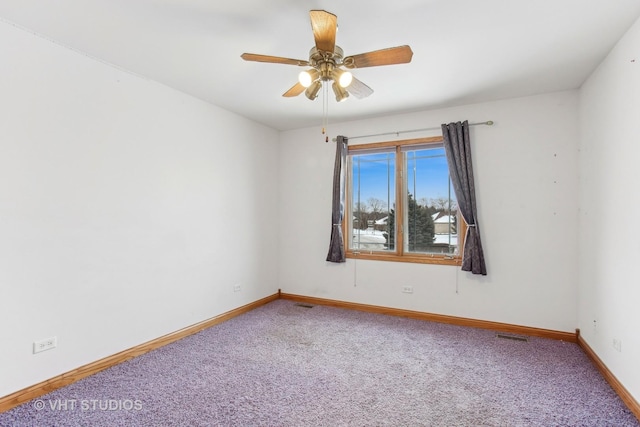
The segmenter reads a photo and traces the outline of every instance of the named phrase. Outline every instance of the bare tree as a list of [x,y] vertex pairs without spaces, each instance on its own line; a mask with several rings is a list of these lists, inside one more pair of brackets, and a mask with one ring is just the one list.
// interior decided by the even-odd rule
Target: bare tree
[[445,197],[439,197],[430,199],[431,206],[435,207],[439,211],[443,212],[456,211],[457,209],[457,205],[455,200]]
[[387,206],[386,202],[380,199],[373,197],[371,197],[367,199],[367,203],[369,208],[369,211],[375,216],[385,210]]
[[365,203],[361,202],[355,202],[354,205],[354,212],[366,212],[368,211],[367,206]]
[[369,214],[367,208],[365,204],[361,202],[355,202],[353,208],[353,217],[354,215],[353,224],[353,229],[366,229],[368,225]]

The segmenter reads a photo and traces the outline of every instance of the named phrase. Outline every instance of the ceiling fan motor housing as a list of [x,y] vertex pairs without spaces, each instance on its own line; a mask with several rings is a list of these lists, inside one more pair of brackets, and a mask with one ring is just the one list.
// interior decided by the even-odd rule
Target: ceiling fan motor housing
[[321,80],[326,81],[333,79],[333,70],[341,66],[344,54],[342,48],[336,45],[333,52],[327,52],[319,50],[315,46],[310,49],[309,56],[309,64],[319,72],[319,76]]

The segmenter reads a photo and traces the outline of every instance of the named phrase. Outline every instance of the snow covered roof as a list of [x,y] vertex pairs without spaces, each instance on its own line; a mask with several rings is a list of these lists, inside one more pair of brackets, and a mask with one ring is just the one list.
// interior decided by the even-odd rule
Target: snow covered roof
[[386,225],[388,222],[388,216],[385,217],[375,221],[375,224],[378,225]]
[[[442,217],[435,219],[434,218],[434,223],[438,223],[451,224],[455,222],[455,217],[451,215],[443,215]],[[433,214],[436,215],[438,214]]]

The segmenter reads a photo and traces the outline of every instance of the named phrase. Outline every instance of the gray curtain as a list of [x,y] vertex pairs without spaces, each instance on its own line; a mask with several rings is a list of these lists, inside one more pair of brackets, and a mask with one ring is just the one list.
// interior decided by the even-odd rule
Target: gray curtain
[[326,260],[330,262],[341,263],[346,261],[342,228],[342,222],[344,214],[345,182],[344,171],[346,160],[348,138],[343,136],[337,136],[337,142],[333,180],[332,218],[331,234],[329,251]]
[[472,164],[468,121],[442,125],[443,140],[451,178],[460,211],[465,221],[468,225],[464,248],[462,266],[462,271],[469,271],[475,274],[487,274],[477,218],[476,198]]

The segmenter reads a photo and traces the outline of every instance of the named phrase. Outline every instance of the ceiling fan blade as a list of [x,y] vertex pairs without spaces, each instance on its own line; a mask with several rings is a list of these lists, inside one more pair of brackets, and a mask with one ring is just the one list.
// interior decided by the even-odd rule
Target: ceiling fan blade
[[294,97],[300,95],[306,89],[303,85],[298,82],[282,95],[284,97]]
[[308,61],[281,57],[272,56],[255,54],[248,53],[244,53],[240,56],[246,61],[262,62],[283,64],[292,65],[303,66],[307,66],[309,65]]
[[376,66],[410,63],[413,55],[412,49],[407,45],[378,50],[351,56],[345,57],[343,61],[343,65],[348,68],[360,68]]
[[318,50],[333,53],[335,48],[336,33],[337,27],[337,16],[323,10],[311,10],[310,13],[311,24],[314,36],[316,47]]
[[354,77],[353,77],[350,85],[346,88],[349,93],[359,99],[365,98],[373,93],[373,89],[372,89],[361,81]]

